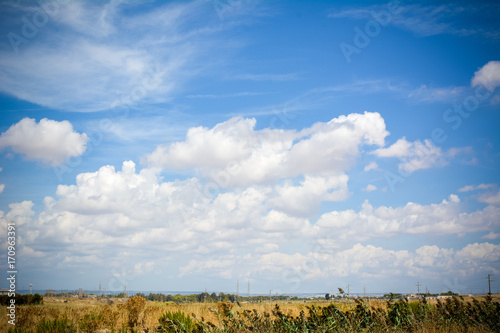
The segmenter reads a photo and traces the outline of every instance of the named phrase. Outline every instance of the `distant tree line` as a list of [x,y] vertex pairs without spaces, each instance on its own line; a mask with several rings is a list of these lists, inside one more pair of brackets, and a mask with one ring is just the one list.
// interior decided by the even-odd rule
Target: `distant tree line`
[[[214,292],[210,293],[204,292],[199,294],[183,295],[178,294],[174,295],[167,295],[160,293],[151,293],[147,295],[143,293],[137,293],[136,296],[140,296],[148,300],[160,302],[188,303],[205,302],[209,303],[220,302],[230,302],[232,303],[241,301],[242,302],[260,302],[269,300],[269,296],[239,296],[235,294],[228,294],[221,292],[218,294]],[[273,301],[282,300],[298,300],[300,298],[280,295],[272,295],[271,298]],[[118,294],[113,297],[124,297],[124,294]]]
[[11,299],[15,299],[15,305],[30,305],[43,304],[43,297],[42,295],[37,293],[35,294],[28,294],[22,295],[16,292],[15,297],[10,297],[7,295],[0,295],[0,304],[5,306],[10,305]]

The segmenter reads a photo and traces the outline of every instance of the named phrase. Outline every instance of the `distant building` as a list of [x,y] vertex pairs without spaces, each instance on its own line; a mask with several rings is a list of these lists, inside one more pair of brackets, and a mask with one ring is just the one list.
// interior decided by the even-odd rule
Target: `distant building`
[[9,289],[3,288],[1,289],[0,290],[0,295],[8,295],[9,293]]

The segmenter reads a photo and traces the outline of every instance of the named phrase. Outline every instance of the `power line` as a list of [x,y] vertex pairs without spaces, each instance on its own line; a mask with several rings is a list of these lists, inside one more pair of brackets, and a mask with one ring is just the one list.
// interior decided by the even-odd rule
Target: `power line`
[[491,282],[495,280],[491,280],[491,276],[493,276],[493,274],[487,274],[489,275],[485,278],[488,279],[488,284],[489,290],[488,295],[492,296],[491,295]]

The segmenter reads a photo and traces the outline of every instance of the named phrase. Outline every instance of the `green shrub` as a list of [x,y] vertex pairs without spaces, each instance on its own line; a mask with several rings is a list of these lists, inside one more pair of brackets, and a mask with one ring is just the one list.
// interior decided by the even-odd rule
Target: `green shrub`
[[[66,318],[57,319],[51,320],[42,319],[37,325],[35,333],[77,333],[77,329],[71,320],[69,320]],[[33,331],[21,328],[16,327],[9,329],[9,333],[33,333]]]
[[159,326],[156,332],[185,332],[189,333],[193,332],[196,328],[196,324],[193,319],[180,311],[176,312],[166,312],[159,320]]
[[37,326],[37,333],[76,333],[77,329],[74,325],[72,321],[71,321],[66,318],[61,319],[47,320],[42,320]]

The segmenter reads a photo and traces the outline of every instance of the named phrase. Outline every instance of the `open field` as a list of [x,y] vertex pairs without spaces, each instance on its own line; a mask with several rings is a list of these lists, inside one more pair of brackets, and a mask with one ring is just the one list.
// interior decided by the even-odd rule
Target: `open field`
[[[147,301],[139,296],[128,299],[113,299],[112,305],[109,299],[86,299],[54,297],[45,297],[43,305],[16,307],[16,332],[54,332],[132,332],[132,328],[136,332],[243,332],[257,331],[282,332],[371,331],[392,331],[449,332],[459,330],[465,332],[494,332],[500,330],[500,295],[494,295],[489,301],[486,296],[468,297],[461,299],[417,301],[389,303],[381,300],[349,301],[340,302],[322,301],[291,301],[247,303],[196,303],[178,304]],[[6,333],[12,326],[7,323],[6,307],[2,307],[0,314],[0,325]],[[158,328],[161,318],[163,330]],[[166,318],[164,313],[171,313]]]

